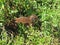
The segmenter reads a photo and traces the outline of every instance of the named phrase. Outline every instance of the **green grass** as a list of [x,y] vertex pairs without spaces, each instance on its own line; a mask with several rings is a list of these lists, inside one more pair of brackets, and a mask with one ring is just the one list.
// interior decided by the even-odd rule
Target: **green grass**
[[[44,1],[46,0],[39,1],[41,0],[34,1],[36,0],[31,1],[33,0],[25,0],[27,1],[19,0],[15,0],[13,1],[9,0],[11,1],[10,5],[12,3],[12,6],[9,6],[9,4],[5,4],[8,2],[8,3],[10,2],[6,0],[4,1],[5,0],[0,0],[0,20],[4,20],[0,22],[0,27],[4,26],[2,25],[4,24],[10,19],[14,18],[15,17],[22,16],[20,15],[28,16],[32,14],[36,14],[39,18],[39,20],[43,21],[41,25],[41,30],[39,30],[37,26],[33,27],[34,26],[31,26],[28,28],[23,25],[19,24],[19,30],[18,28],[19,33],[20,34],[15,37],[14,38],[12,34],[10,38],[10,35],[9,37],[6,30],[4,30],[0,31],[1,35],[0,33],[0,45],[26,45],[24,44],[29,45],[60,45],[60,41],[59,43],[60,37],[60,1],[58,0],[48,0]],[[5,18],[8,16],[9,16],[9,18]],[[15,9],[12,8],[13,6],[14,8]],[[17,5],[20,4],[22,5]]]

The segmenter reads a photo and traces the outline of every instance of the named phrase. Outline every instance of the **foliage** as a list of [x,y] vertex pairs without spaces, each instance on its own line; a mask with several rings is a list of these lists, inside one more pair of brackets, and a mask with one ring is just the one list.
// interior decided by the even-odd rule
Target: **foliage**
[[36,27],[30,26],[31,27],[26,27],[22,24],[18,24],[19,26],[19,30],[18,28],[19,33],[20,34],[15,37],[12,36],[14,35],[8,36],[8,35],[6,30],[1,31],[0,34],[1,35],[0,38],[0,45],[25,45],[23,44],[30,45],[53,45],[51,44],[56,45],[60,44],[59,43],[60,37],[60,0],[0,0],[0,27],[4,26],[2,25],[8,22],[12,19],[16,17],[24,16],[28,16],[32,14],[36,14],[38,16],[39,20],[43,21],[42,22],[41,26],[41,30],[40,31],[37,27],[36,29],[37,25]]

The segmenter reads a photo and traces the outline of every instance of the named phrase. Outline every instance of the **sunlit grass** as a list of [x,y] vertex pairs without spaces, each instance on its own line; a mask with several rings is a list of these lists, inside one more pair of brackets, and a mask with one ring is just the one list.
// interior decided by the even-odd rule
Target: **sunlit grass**
[[[12,3],[14,6],[16,6],[12,11],[12,8],[11,10],[12,7],[9,7],[9,3],[6,7],[8,7],[4,10],[5,7],[4,6],[5,4],[3,0],[0,0],[0,2],[2,2],[0,6],[0,27],[3,27],[4,23],[5,22],[7,22],[5,21],[9,19],[9,18],[5,20],[4,15],[8,15],[8,16],[12,15],[16,16],[15,12],[16,14],[18,12],[17,8],[18,9],[23,12],[19,12],[21,13],[16,15],[24,14],[24,16],[29,16],[31,14],[36,14],[38,16],[39,20],[43,21],[42,22],[41,26],[41,30],[39,30],[37,26],[33,27],[35,26],[27,26],[29,27],[22,25],[24,24],[18,24],[19,28],[18,30],[19,32],[17,36],[16,34],[15,38],[13,34],[11,34],[11,36],[8,35],[6,30],[0,29],[0,45],[59,45],[60,41],[59,43],[60,39],[60,1],[59,0],[55,0],[51,1],[53,0],[49,1],[48,0],[46,1],[42,0],[41,2],[33,0],[34,1],[30,0],[32,1],[28,0],[27,1],[23,1],[19,0],[21,1],[17,0],[19,1],[16,0],[12,1],[17,3],[16,4],[16,5],[13,4],[15,4],[15,3]],[[18,4],[21,3],[22,7],[21,5],[21,10]],[[14,9],[17,11],[13,11]],[[48,3],[50,2],[53,4]],[[43,4],[40,4],[41,3]]]

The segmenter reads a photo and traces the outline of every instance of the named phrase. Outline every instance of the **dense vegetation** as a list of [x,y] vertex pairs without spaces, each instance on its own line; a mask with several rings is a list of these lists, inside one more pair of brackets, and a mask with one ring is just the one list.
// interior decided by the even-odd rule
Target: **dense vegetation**
[[[44,21],[41,23],[40,29],[41,27],[41,30],[38,29],[39,26],[32,26],[28,28],[26,27],[22,24],[18,24],[19,28],[18,27],[19,35],[17,35],[14,37],[13,35],[9,36],[8,37],[7,30],[6,29],[0,29],[0,45],[60,45],[59,42],[60,44],[60,0],[0,0],[0,28],[2,28],[4,25],[5,24],[9,22],[11,20],[16,17],[25,16],[31,16],[29,15],[33,14],[37,15],[40,21]],[[40,25],[38,23],[35,25]]]

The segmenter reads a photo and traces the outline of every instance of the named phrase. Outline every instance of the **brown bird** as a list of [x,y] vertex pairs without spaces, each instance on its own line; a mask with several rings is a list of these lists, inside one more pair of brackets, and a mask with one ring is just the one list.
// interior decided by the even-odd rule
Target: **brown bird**
[[32,24],[36,22],[35,21],[39,18],[35,15],[30,15],[32,16],[25,17],[21,16],[23,17],[15,18],[15,22],[18,23],[20,23],[30,25],[34,25]]

